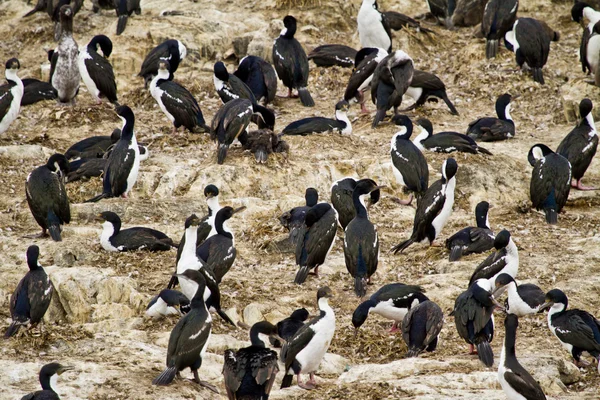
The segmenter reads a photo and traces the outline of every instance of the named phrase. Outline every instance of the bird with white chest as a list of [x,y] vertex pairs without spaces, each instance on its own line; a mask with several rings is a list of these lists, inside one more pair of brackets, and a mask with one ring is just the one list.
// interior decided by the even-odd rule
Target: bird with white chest
[[24,87],[22,82],[17,73],[20,67],[20,63],[16,58],[12,58],[5,63],[5,76],[8,83],[4,85],[0,86],[0,134],[4,133],[16,119],[19,113],[21,102],[24,92]]
[[379,11],[377,0],[363,0],[361,7],[357,16],[358,29],[360,42],[362,47],[372,47],[384,49],[390,52],[392,48],[392,43],[391,30],[388,22],[384,14]]

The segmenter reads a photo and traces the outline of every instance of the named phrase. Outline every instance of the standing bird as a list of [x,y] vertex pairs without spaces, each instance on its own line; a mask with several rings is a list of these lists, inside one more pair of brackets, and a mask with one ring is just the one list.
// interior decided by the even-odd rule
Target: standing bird
[[62,28],[62,32],[58,41],[58,45],[57,49],[54,53],[53,58],[56,57],[56,62],[52,76],[51,82],[53,87],[57,89],[58,99],[60,103],[73,103],[75,98],[78,93],[81,77],[78,62],[79,49],[77,44],[73,37],[73,10],[69,5],[65,5],[60,8],[60,21]]
[[403,111],[410,111],[425,104],[426,101],[437,101],[438,98],[443,100],[453,115],[459,115],[459,114],[452,102],[449,99],[446,92],[446,87],[443,81],[437,76],[435,74],[414,69],[413,78],[407,91],[406,94],[412,98],[416,102]]
[[322,45],[315,48],[308,54],[308,60],[312,60],[317,66],[324,67],[339,66],[345,68],[354,68],[354,62],[357,52],[355,49],[345,45],[337,44],[325,44],[327,45]]
[[[298,331],[283,347],[280,354],[281,359],[285,367],[281,388],[286,388],[291,386],[293,378],[293,374],[297,375],[298,386],[305,389],[310,390],[315,388],[317,384],[314,378],[314,374],[318,368],[330,344],[335,332],[335,316],[333,310],[328,303],[328,299],[333,297],[333,293],[329,287],[323,287],[318,290],[317,295],[317,300],[320,314],[302,327]],[[305,384],[301,380],[301,373],[310,374],[310,379]]]
[[54,241],[62,241],[61,235],[62,225],[70,222],[71,217],[69,199],[64,184],[65,176],[69,171],[68,166],[68,162],[62,154],[54,154],[48,160],[46,164],[35,169],[28,175],[25,187],[27,201],[32,214],[38,224],[42,229],[41,237],[47,236],[47,230]]
[[438,340],[438,336],[444,324],[444,316],[440,307],[434,302],[429,299],[416,305],[409,310],[405,316],[402,323],[402,336],[408,348],[407,357],[417,357],[422,351],[433,352],[437,348]]
[[182,293],[178,291],[169,289],[163,289],[158,295],[153,297],[149,303],[145,312],[146,315],[152,318],[157,318],[170,315],[174,315],[181,316],[185,310],[189,310],[190,302],[188,298]]
[[304,308],[300,308],[302,309],[297,309],[288,317],[278,322],[276,326],[278,334],[283,341],[272,337],[269,338],[271,344],[275,347],[282,348],[284,341],[289,341],[296,333],[305,323],[309,316],[309,312]]
[[277,353],[266,347],[259,335],[266,335],[270,337],[278,337],[278,328],[265,320],[254,324],[250,330],[250,337],[251,345],[236,351],[229,349],[225,350],[223,371],[225,388],[229,400],[243,399],[248,400],[259,400],[268,399],[271,390],[275,381],[276,376],[279,370]]
[[300,238],[300,232],[303,230],[306,214],[311,208],[317,204],[318,200],[318,191],[314,188],[306,188],[305,195],[305,205],[303,206],[295,207],[288,211],[282,214],[279,218],[281,225],[288,229],[290,242],[295,246]]
[[20,67],[19,61],[15,58],[12,58],[5,63],[5,76],[8,83],[4,85],[0,86],[0,134],[4,133],[16,119],[19,113],[21,103],[24,93],[24,87],[23,83],[17,74]]
[[545,214],[547,223],[552,224],[558,224],[558,215],[562,210],[568,198],[571,187],[571,165],[567,159],[561,155],[554,152],[549,148],[542,144],[536,144],[530,150],[528,156],[528,160],[533,169],[530,184],[530,198],[532,202],[532,206],[539,210],[543,210]]
[[54,289],[52,282],[38,261],[39,255],[39,246],[33,245],[27,249],[27,262],[29,270],[18,284],[10,299],[10,310],[12,322],[6,331],[4,337],[8,338],[16,334],[21,326],[28,325],[35,326],[41,322],[50,304]]
[[301,45],[294,37],[297,27],[297,20],[292,16],[288,15],[283,20],[285,28],[281,32],[280,36],[275,40],[272,52],[272,56],[277,74],[284,84],[288,89],[288,97],[292,97],[292,89],[297,89],[301,101],[304,106],[309,107],[314,106],[314,102],[307,87],[309,75],[309,67],[307,55]]
[[296,260],[299,269],[293,283],[300,284],[304,283],[310,271],[314,269],[314,274],[318,277],[318,267],[324,263],[326,258],[333,247],[337,231],[337,214],[334,208],[328,203],[319,203],[308,210],[305,216],[304,225],[300,230],[295,252]]
[[357,16],[358,31],[360,42],[362,47],[371,47],[384,49],[390,53],[392,49],[392,36],[390,26],[385,14],[380,12],[378,8],[378,4],[376,0],[363,0]]
[[171,66],[169,62],[161,59],[158,63],[158,70],[156,76],[151,80],[150,87],[150,93],[166,116],[173,124],[172,134],[176,133],[177,129],[183,126],[191,132],[196,133],[204,132],[208,130],[200,107],[193,95],[185,88],[179,84],[168,79]]
[[345,229],[344,248],[344,257],[347,270],[354,279],[354,291],[357,296],[362,297],[366,295],[366,285],[370,278],[377,270],[379,253],[379,240],[376,228],[369,220],[367,210],[365,206],[364,197],[369,196],[373,191],[381,189],[384,186],[378,186],[372,179],[364,179],[357,182],[353,192],[352,197],[356,215],[350,222]]
[[545,294],[537,285],[531,284],[520,284],[519,286],[512,276],[506,273],[503,273],[496,276],[493,294],[496,299],[507,289],[508,295],[505,304],[505,309],[508,314],[514,314],[519,317],[540,312],[540,308],[545,301]]
[[454,202],[454,194],[456,183],[456,174],[458,167],[457,163],[452,157],[443,162],[441,170],[442,175],[441,179],[433,183],[427,190],[418,204],[414,220],[412,236],[409,239],[399,244],[391,249],[395,253],[402,252],[412,244],[416,242],[421,243],[427,242],[431,246],[434,241],[440,234],[450,215],[451,215]]
[[572,19],[576,22],[583,24],[584,18],[588,20],[588,25],[584,26],[583,33],[580,44],[579,57],[583,72],[588,74],[593,73],[595,78],[595,85],[600,87],[600,71],[597,69],[600,64],[600,30],[596,23],[600,21],[600,13],[595,10],[587,3],[578,1],[574,5],[571,11]]
[[335,119],[323,117],[314,117],[304,118],[293,122],[286,126],[282,131],[283,134],[290,135],[307,135],[312,133],[333,132],[338,132],[343,135],[348,135],[352,133],[352,125],[347,115],[349,108],[349,103],[345,100],[340,100],[335,107]]
[[470,279],[469,286],[477,281],[486,280],[490,289],[494,287],[496,278],[501,274],[506,273],[514,278],[518,275],[519,261],[518,249],[512,238],[508,230],[503,230],[495,236],[494,247],[497,250],[491,254],[477,266]]
[[243,58],[240,62],[238,68],[233,74],[247,85],[251,90],[258,102],[262,101],[265,104],[272,103],[276,95],[277,87],[277,75],[272,65],[260,57],[251,55]]
[[495,237],[490,227],[488,216],[490,206],[488,202],[484,201],[477,204],[475,211],[476,223],[476,227],[470,226],[459,231],[447,239],[445,243],[446,248],[450,251],[449,262],[458,261],[464,255],[476,253],[483,253],[493,248]]
[[140,0],[114,0],[115,4],[115,8],[118,18],[116,33],[117,35],[121,35],[124,31],[127,25],[128,17],[132,15],[134,12],[138,15],[142,14],[141,13]]
[[187,50],[185,45],[181,41],[173,39],[169,39],[152,49],[146,56],[143,62],[138,76],[143,77],[145,82],[145,87],[147,87],[157,73],[159,68],[159,63],[161,60],[169,62],[169,75],[168,80],[172,80],[175,72],[176,72],[180,63],[187,56]]
[[97,220],[102,222],[103,229],[100,238],[100,244],[106,251],[115,252],[122,252],[139,250],[158,251],[168,251],[173,247],[177,247],[167,235],[154,229],[143,227],[135,227],[121,230],[121,219],[115,212],[106,211],[101,213],[97,216]]
[[546,400],[546,396],[539,384],[519,362],[516,357],[515,348],[516,336],[518,324],[518,316],[509,313],[505,318],[504,322],[505,328],[505,337],[500,360],[498,367],[498,380],[502,388],[508,399],[542,400]]
[[58,378],[58,376],[67,371],[75,369],[71,366],[64,366],[58,363],[55,362],[44,365],[39,372],[39,381],[43,390],[30,393],[22,397],[22,400],[58,400],[59,398],[56,385]]
[[491,155],[493,154],[483,147],[478,146],[474,139],[466,135],[455,132],[439,132],[434,135],[432,123],[427,118],[421,118],[416,122],[421,129],[421,133],[413,140],[414,144],[421,150],[426,150],[443,153],[450,153],[455,151],[476,154],[482,154]]
[[134,131],[135,117],[132,110],[127,106],[119,106],[116,110],[118,115],[123,122],[120,139],[115,145],[107,161],[103,178],[103,193],[85,202],[96,202],[104,198],[119,197],[127,198],[128,193],[131,191],[137,180],[140,163],[140,155],[139,148]]
[[456,0],[456,4],[452,16],[452,25],[458,27],[464,27],[475,26],[481,23],[484,12],[484,8],[489,0]]
[[[341,227],[345,230],[347,226],[356,216],[356,211],[353,200],[353,193],[358,181],[353,178],[347,177],[338,180],[334,182],[331,188],[331,203],[338,215],[338,221]],[[380,197],[380,190],[375,190],[371,192],[369,200],[369,206],[371,206],[378,202]]]
[[395,115],[392,120],[401,129],[392,137],[390,153],[393,173],[398,183],[403,186],[403,192],[411,192],[409,200],[399,202],[404,205],[409,205],[412,201],[414,193],[419,201],[422,197],[428,188],[429,180],[429,172],[427,162],[421,151],[410,139],[413,131],[413,124],[409,117],[402,115]]
[[437,19],[440,25],[444,25],[447,29],[451,29],[453,26],[452,19],[456,6],[456,0],[427,0],[428,5],[432,15]]
[[[92,38],[87,47],[79,52],[78,61],[79,68],[83,81],[89,92],[96,102],[101,103],[101,96],[105,97],[113,104],[118,105],[117,98],[117,88],[114,74],[112,66],[108,60],[108,58],[112,52],[113,45],[110,39],[104,35],[97,35]],[[99,45],[104,56],[100,56],[97,51]]]
[[511,30],[516,19],[519,1],[517,0],[489,0],[484,11],[481,29],[483,36],[486,40],[486,58],[489,59],[497,56],[499,40],[505,37],[506,32]]
[[515,133],[515,124],[510,115],[511,101],[512,97],[509,93],[499,96],[495,104],[495,109],[497,114],[497,118],[491,117],[483,117],[469,123],[466,134],[476,140],[480,140],[486,142],[505,140],[514,137]]
[[592,190],[595,188],[586,187],[582,185],[581,180],[590,165],[598,147],[598,137],[592,113],[593,105],[590,99],[583,99],[580,103],[579,108],[581,121],[561,142],[558,147],[556,152],[567,159],[570,162],[572,170],[572,177],[571,186],[580,190]]
[[352,102],[357,101],[361,106],[361,113],[370,113],[365,106],[364,92],[370,90],[370,86],[375,70],[380,62],[388,55],[387,51],[377,48],[372,48],[366,47],[357,52],[354,63],[355,67],[350,78],[345,91],[344,98],[347,102]]

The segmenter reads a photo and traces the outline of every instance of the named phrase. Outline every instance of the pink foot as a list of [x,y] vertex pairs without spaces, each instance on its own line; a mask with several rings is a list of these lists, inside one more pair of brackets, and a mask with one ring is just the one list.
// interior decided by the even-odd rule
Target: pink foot
[[574,363],[578,368],[582,368],[587,367],[591,365],[590,362],[585,361],[580,359],[579,361],[575,360],[574,359]]
[[596,189],[598,188],[584,186],[581,182],[581,179],[579,179],[575,184],[573,183],[574,179],[571,183],[571,186],[579,190],[586,191],[598,190]]
[[361,103],[361,113],[365,114],[369,114],[370,112],[366,107],[364,103],[365,102]]
[[478,353],[473,344],[470,344],[469,350],[469,354],[471,355],[478,354]]
[[407,200],[403,200],[398,198],[393,198],[392,200],[397,203],[401,205],[407,206],[411,204],[413,200],[414,197],[412,193],[411,193],[409,198]]
[[395,321],[392,326],[390,330],[389,329],[389,333],[394,333],[399,330],[398,326],[398,322],[396,321]]

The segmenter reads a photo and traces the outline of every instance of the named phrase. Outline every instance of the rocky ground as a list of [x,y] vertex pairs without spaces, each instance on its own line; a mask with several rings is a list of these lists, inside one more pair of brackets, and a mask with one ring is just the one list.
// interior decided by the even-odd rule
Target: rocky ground
[[[110,254],[101,249],[98,239],[100,227],[92,217],[102,210],[118,211],[126,226],[151,226],[179,239],[187,215],[205,210],[203,187],[210,182],[220,187],[222,204],[248,207],[230,223],[236,236],[237,261],[220,288],[228,313],[250,324],[265,317],[274,322],[301,306],[315,312],[316,288],[329,284],[337,296],[331,301],[337,316],[337,331],[319,375],[320,388],[310,393],[297,388],[273,391],[273,399],[401,399],[504,399],[494,372],[466,353],[467,346],[457,335],[452,317],[447,317],[437,352],[415,359],[403,360],[406,347],[400,336],[388,334],[389,322],[373,315],[355,339],[349,316],[360,301],[354,296],[343,258],[341,232],[319,278],[310,277],[303,286],[293,285],[294,257],[276,245],[286,234],[276,218],[284,211],[303,203],[304,188],[314,186],[327,201],[331,182],[344,176],[369,177],[386,186],[381,201],[370,210],[370,217],[379,229],[382,250],[378,269],[368,293],[388,282],[420,283],[448,315],[474,268],[486,255],[473,255],[451,265],[443,248],[414,246],[401,256],[386,251],[410,235],[415,209],[391,201],[400,191],[390,169],[389,142],[396,129],[390,124],[371,130],[371,118],[359,114],[358,106],[351,110],[354,132],[348,138],[330,134],[289,138],[290,154],[272,155],[266,165],[257,165],[252,155],[235,146],[222,166],[216,164],[215,146],[206,135],[170,134],[170,125],[136,75],[147,51],[167,38],[180,38],[190,51],[175,77],[197,97],[208,122],[221,106],[211,81],[214,59],[224,59],[230,71],[247,52],[270,58],[272,42],[282,27],[281,18],[290,12],[300,20],[298,38],[307,50],[324,43],[342,43],[359,47],[355,20],[360,1],[246,1],[214,0],[202,2],[142,0],[142,15],[131,18],[124,34],[115,37],[116,19],[113,12],[92,13],[89,1],[75,18],[75,37],[81,47],[97,34],[108,34],[114,42],[112,61],[117,76],[120,102],[135,109],[138,141],[150,144],[151,157],[142,164],[140,177],[130,199],[113,199],[94,204],[80,204],[101,190],[100,180],[68,185],[73,221],[65,228],[61,244],[45,239],[23,239],[38,230],[25,202],[24,185],[27,174],[53,153],[64,151],[75,141],[93,135],[108,134],[121,124],[109,105],[96,106],[83,86],[74,107],[61,107],[49,101],[24,108],[16,122],[0,139],[0,273],[0,325],[9,325],[8,297],[27,269],[24,258],[26,247],[35,243],[41,247],[41,261],[57,288],[44,331],[0,344],[0,399],[14,399],[39,388],[36,375],[43,364],[54,361],[75,366],[76,371],[61,375],[59,395],[69,399],[179,398],[223,399],[182,380],[166,388],[152,387],[151,380],[163,369],[169,333],[177,320],[147,321],[142,315],[149,298],[165,286],[174,268],[175,252]],[[436,73],[444,80],[461,116],[451,116],[443,104],[429,104],[409,116],[431,118],[436,130],[464,131],[469,121],[493,113],[495,98],[502,93],[520,94],[512,109],[518,132],[514,140],[486,145],[494,156],[454,155],[459,165],[454,212],[440,239],[474,222],[473,209],[481,199],[491,202],[490,221],[494,230],[509,229],[520,250],[520,280],[536,283],[545,289],[562,288],[569,296],[571,305],[600,315],[599,201],[596,192],[573,192],[557,226],[547,226],[542,215],[528,208],[530,166],[525,159],[530,146],[541,141],[554,149],[575,123],[574,107],[584,95],[598,100],[598,90],[585,83],[577,58],[581,28],[570,20],[569,2],[555,3],[548,0],[531,0],[520,3],[520,15],[543,19],[561,34],[544,69],[545,87],[516,69],[512,53],[502,50],[497,60],[485,61],[483,40],[473,37],[472,27],[449,31],[434,26],[435,35],[429,36],[413,31],[396,32],[394,46],[409,52],[418,68]],[[540,315],[521,321],[517,346],[520,359],[542,385],[550,399],[597,399],[600,380],[595,368],[577,370]],[[21,62],[20,77],[44,77],[45,50],[54,47],[51,22],[43,12],[23,21],[20,17],[31,8],[22,0],[11,0],[0,3],[0,61],[16,56]],[[277,131],[299,117],[332,114],[335,102],[342,97],[350,71],[344,68],[322,69],[312,66],[309,86],[317,107],[304,109],[297,100],[276,99]],[[225,325],[217,318],[201,375],[224,391],[221,374],[223,349],[246,345],[248,332]],[[427,11],[425,1],[382,0],[379,7],[414,15]],[[439,169],[446,156],[427,154],[432,182],[439,177]],[[585,184],[600,187],[600,173],[596,160],[586,175]],[[498,328],[492,347],[499,358],[504,330]],[[182,12],[176,16],[161,16],[164,10]]]

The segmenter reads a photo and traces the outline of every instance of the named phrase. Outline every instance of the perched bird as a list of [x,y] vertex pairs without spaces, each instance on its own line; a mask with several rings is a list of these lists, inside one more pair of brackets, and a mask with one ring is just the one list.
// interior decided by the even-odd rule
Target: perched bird
[[97,220],[102,221],[102,225],[103,229],[100,238],[100,244],[106,251],[119,252],[139,250],[160,251],[168,251],[173,247],[177,247],[167,235],[154,229],[143,227],[135,227],[121,230],[121,220],[117,214],[109,211],[101,212],[97,217]]
[[42,320],[50,304],[54,290],[52,282],[38,261],[39,255],[39,246],[33,245],[27,249],[27,262],[29,270],[18,284],[10,299],[10,310],[12,322],[6,331],[4,337],[8,338],[15,335],[22,326],[31,325],[31,327],[38,325]]
[[119,140],[115,145],[108,159],[103,177],[103,193],[85,202],[96,202],[104,198],[119,197],[127,198],[128,193],[131,191],[137,180],[140,163],[140,152],[134,131],[135,117],[132,110],[127,106],[120,106],[115,110],[123,123]]
[[595,188],[586,187],[581,183],[581,179],[589,167],[596,152],[598,145],[598,137],[592,113],[593,105],[590,99],[584,99],[580,102],[579,109],[581,119],[578,125],[562,140],[557,149],[556,152],[567,159],[571,165],[572,171],[572,177],[571,186],[580,190],[592,190]]
[[482,22],[485,7],[488,1],[489,0],[456,0],[454,11],[451,20],[453,26],[460,27],[476,26]]
[[422,130],[412,142],[422,151],[426,150],[443,153],[450,153],[455,151],[476,154],[482,154],[491,155],[493,154],[483,147],[478,146],[474,139],[466,135],[455,132],[439,132],[434,135],[432,123],[427,118],[421,118],[417,120],[417,124]]
[[178,128],[184,127],[193,133],[199,133],[208,131],[203,115],[199,105],[194,97],[186,88],[175,82],[169,80],[170,69],[171,67],[169,61],[160,59],[158,63],[158,68],[156,76],[151,80],[150,87],[150,93],[166,116],[173,124],[172,134],[175,134]]
[[370,88],[374,72],[378,65],[388,54],[386,50],[375,48],[363,48],[357,52],[354,63],[355,67],[350,78],[345,91],[344,98],[348,103],[357,101],[361,106],[361,113],[368,113],[365,103],[364,92],[371,89]]
[[75,369],[71,366],[65,366],[55,362],[44,365],[39,372],[39,381],[43,390],[30,393],[22,397],[22,400],[58,400],[59,398],[56,385],[58,376],[67,371]]
[[433,183],[427,190],[417,205],[417,209],[415,215],[412,234],[409,239],[392,248],[393,253],[402,252],[412,244],[416,242],[421,243],[427,242],[430,246],[439,235],[452,212],[454,201],[454,194],[456,183],[456,174],[458,167],[457,163],[452,157],[443,162],[441,170],[442,175],[441,179]]
[[252,116],[254,112],[252,103],[250,100],[239,98],[230,101],[222,105],[213,118],[211,125],[211,139],[218,141],[217,160],[218,164],[223,164],[228,152],[229,147],[238,136],[246,130],[251,121]]
[[600,56],[599,52],[600,46],[600,27],[596,26],[600,19],[600,12],[596,11],[588,3],[577,1],[574,5],[571,10],[572,19],[580,24],[584,24],[584,18],[588,20],[588,25],[584,26],[583,33],[580,44],[579,57],[583,72],[588,74],[593,73],[595,78],[595,85],[600,87],[600,71],[597,70],[600,63]]
[[408,346],[407,357],[416,357],[423,351],[432,352],[437,348],[438,340],[438,336],[443,326],[444,320],[444,316],[440,307],[434,302],[429,299],[410,308],[403,320],[402,325],[402,335],[403,339]]
[[[83,81],[91,95],[97,103],[101,103],[100,96],[105,97],[113,104],[118,105],[117,98],[117,88],[114,74],[112,66],[108,60],[108,58],[112,52],[113,45],[110,39],[104,35],[98,35],[93,37],[87,46],[79,52],[78,61],[79,70]],[[100,46],[104,56],[97,54],[98,46]]]
[[544,144],[536,144],[530,150],[528,156],[529,163],[533,167],[530,184],[530,198],[532,202],[532,206],[539,210],[543,210],[545,214],[547,223],[552,224],[558,224],[558,215],[562,210],[568,198],[571,187],[571,165],[567,159],[561,155],[554,152]]
[[477,281],[487,280],[490,290],[495,286],[495,281],[498,275],[505,273],[515,278],[518,274],[519,262],[519,256],[517,247],[512,238],[510,232],[506,230],[502,230],[496,236],[494,242],[495,252],[489,255],[485,260],[480,263],[473,273],[469,282],[469,287]]
[[312,60],[318,67],[326,67],[337,66],[350,68],[354,68],[354,62],[357,52],[355,49],[345,45],[337,44],[325,44],[327,45],[322,45],[315,48],[308,54],[308,60]]
[[[569,351],[574,360],[575,365],[579,367],[590,365],[581,359],[582,353],[586,352],[597,360],[600,360],[600,321],[593,315],[585,311],[577,309],[573,309],[567,310],[568,304],[568,299],[565,293],[558,289],[553,289],[546,294],[545,299],[545,303],[539,308],[542,310],[549,308],[547,320],[550,331],[557,337],[565,349]],[[597,371],[600,373],[600,363]]]
[[414,28],[418,32],[431,33],[435,33],[435,32],[421,25],[420,22],[404,14],[394,11],[384,11],[383,13],[386,19],[391,30],[395,30],[398,31],[404,28]]
[[250,337],[251,345],[236,351],[229,349],[225,350],[223,371],[225,388],[229,400],[243,399],[252,400],[258,400],[267,399],[273,386],[277,374],[279,370],[277,352],[265,347],[265,343],[261,340],[260,335],[266,335],[270,337],[278,337],[278,328],[265,320],[254,324],[250,330]]
[[282,133],[286,135],[307,135],[312,133],[333,132],[338,132],[343,135],[348,135],[352,133],[352,125],[347,115],[349,108],[349,103],[345,100],[340,100],[335,107],[335,119],[320,117],[311,117],[298,120],[291,123],[282,130]]
[[385,117],[387,111],[393,107],[396,115],[399,106],[401,105],[403,96],[409,88],[413,78],[414,67],[412,58],[402,50],[397,50],[387,56],[380,62],[375,70],[371,83],[371,97],[372,101],[377,107],[377,111],[372,124],[372,128],[375,128]]
[[389,52],[392,50],[392,37],[390,27],[385,13],[381,13],[378,8],[378,4],[376,0],[363,0],[357,16],[359,39],[362,47],[369,47],[382,48]]
[[309,316],[309,312],[305,308],[301,308],[296,310],[288,317],[278,322],[276,326],[278,334],[283,341],[272,337],[269,338],[270,343],[275,347],[281,348],[284,342],[285,341],[289,341],[296,333],[305,323]]
[[62,241],[61,235],[62,225],[70,222],[71,217],[69,199],[64,184],[65,175],[69,172],[68,163],[65,157],[61,154],[54,154],[48,160],[46,164],[35,169],[28,175],[25,187],[27,201],[32,214],[38,224],[42,229],[41,237],[47,236],[47,230],[54,241]]
[[276,95],[277,87],[277,75],[272,65],[260,57],[251,55],[243,58],[240,62],[238,68],[233,74],[247,85],[255,96],[256,100],[265,104],[272,103]]
[[446,87],[443,81],[437,76],[435,74],[415,69],[414,71],[412,80],[406,94],[412,98],[416,102],[403,111],[412,110],[423,105],[428,101],[437,101],[438,98],[443,100],[453,115],[459,115],[459,114],[452,102],[449,99],[446,92]]
[[152,49],[146,56],[143,62],[138,76],[143,77],[145,82],[145,87],[147,87],[154,77],[158,73],[159,63],[161,60],[169,62],[169,75],[168,80],[173,80],[173,75],[177,70],[180,63],[187,56],[187,48],[181,41],[173,39],[169,39]]
[[58,45],[57,49],[54,53],[53,58],[56,57],[56,61],[51,80],[52,85],[57,91],[59,103],[73,103],[78,92],[81,78],[78,62],[79,47],[73,37],[73,21],[74,11],[69,5],[65,5],[60,8],[60,21],[62,28],[62,32],[58,41]]
[[401,129],[392,137],[390,153],[393,173],[398,183],[403,186],[403,192],[411,192],[409,200],[401,201],[401,204],[408,205],[412,202],[414,193],[418,200],[422,197],[428,188],[429,180],[429,172],[427,162],[421,151],[410,139],[413,131],[413,124],[409,117],[402,115],[395,115],[392,120]]
[[5,76],[8,83],[4,85],[0,86],[0,134],[4,133],[16,119],[19,113],[22,99],[24,92],[24,87],[23,83],[17,74],[20,67],[19,61],[15,58],[12,58],[5,63]]
[[[318,290],[317,295],[317,299],[320,315],[316,317],[299,329],[295,335],[287,342],[284,344],[280,354],[281,359],[284,364],[284,377],[282,381],[281,388],[291,387],[294,373],[297,376],[298,386],[307,390],[314,389],[317,384],[314,378],[314,374],[318,368],[329,346],[335,332],[335,316],[333,310],[328,303],[328,299],[333,297],[333,293],[329,287],[323,287]],[[301,373],[310,374],[310,378],[305,384],[301,380]]]
[[142,14],[141,13],[140,0],[114,0],[115,4],[115,7],[118,18],[116,34],[121,35],[124,31],[127,25],[128,17],[132,15],[134,12],[138,15]]
[[499,96],[495,104],[497,118],[491,117],[483,117],[469,123],[466,134],[476,140],[480,140],[486,142],[496,141],[508,139],[514,137],[515,133],[515,124],[510,115],[511,101],[513,97],[509,94],[504,94]]
[[178,291],[169,289],[165,289],[151,299],[146,309],[145,314],[150,317],[155,318],[159,318],[164,316],[173,315],[181,316],[184,310],[189,309],[190,305],[190,300],[182,293]]
[[461,256],[476,253],[483,253],[493,248],[495,237],[490,227],[488,216],[490,206],[488,202],[483,201],[478,203],[475,209],[476,227],[469,226],[463,229],[446,239],[445,246],[450,252],[449,257],[450,262],[461,260]]
[[[353,193],[358,181],[353,178],[347,177],[338,180],[334,182],[331,188],[331,203],[338,215],[338,221],[341,227],[345,230],[347,226],[356,216],[356,210],[354,206]],[[369,206],[376,204],[380,198],[380,190],[377,189],[371,192],[369,200]]]
[[497,56],[499,40],[505,37],[506,32],[510,31],[515,23],[519,2],[518,0],[489,0],[484,11],[481,27],[481,31],[486,41],[486,58],[490,59]]
[[520,284],[519,286],[512,276],[506,273],[502,273],[496,276],[493,294],[496,299],[506,290],[508,292],[508,296],[505,302],[505,309],[508,314],[514,314],[519,317],[540,312],[540,308],[545,301],[545,293],[537,286],[533,284]]
[[72,145],[64,154],[67,160],[93,158],[101,158],[108,150],[111,146],[117,143],[121,135],[121,131],[119,128],[115,128],[110,136],[94,136],[86,138]]
[[427,0],[428,5],[432,15],[437,19],[439,24],[444,26],[449,29],[453,28],[452,17],[455,10],[456,4],[456,0]]
[[307,87],[309,75],[309,70],[308,59],[304,50],[300,44],[294,37],[297,27],[297,21],[293,16],[287,15],[283,21],[285,26],[280,35],[275,41],[273,47],[272,56],[277,74],[284,84],[288,89],[288,97],[292,97],[292,89],[297,89],[301,101],[304,106],[309,107],[314,106],[314,102]]
[[378,186],[372,179],[362,179],[357,182],[352,194],[352,198],[356,215],[345,228],[344,249],[344,257],[347,270],[354,279],[354,291],[357,296],[362,297],[366,295],[366,285],[370,278],[377,270],[379,253],[379,240],[376,228],[369,220],[367,210],[365,206],[364,197],[369,196],[373,191],[381,189],[384,186]]
[[335,241],[337,230],[337,213],[333,207],[327,203],[320,203],[307,210],[305,216],[304,223],[300,230],[295,252],[296,262],[299,268],[293,283],[300,284],[304,283],[310,271],[314,270],[314,274],[318,276],[318,267],[324,263],[326,258],[333,247]]
[[289,152],[289,144],[280,138],[284,135],[282,134],[275,134],[271,129],[260,129],[248,132],[242,132],[238,137],[243,149],[248,150],[253,153],[257,163],[262,164],[266,163],[270,153],[285,153]]
[[282,214],[279,218],[281,225],[288,229],[290,242],[295,246],[300,238],[300,233],[303,229],[306,214],[308,210],[317,204],[318,200],[318,191],[314,188],[311,187],[306,189],[305,194],[305,205],[303,206],[295,207],[288,211]]
[[352,324],[357,331],[364,323],[371,312],[378,314],[387,319],[394,321],[389,332],[394,332],[398,330],[409,310],[420,303],[429,300],[421,286],[411,285],[407,285],[400,283],[392,283],[383,286],[355,309],[352,316]]

